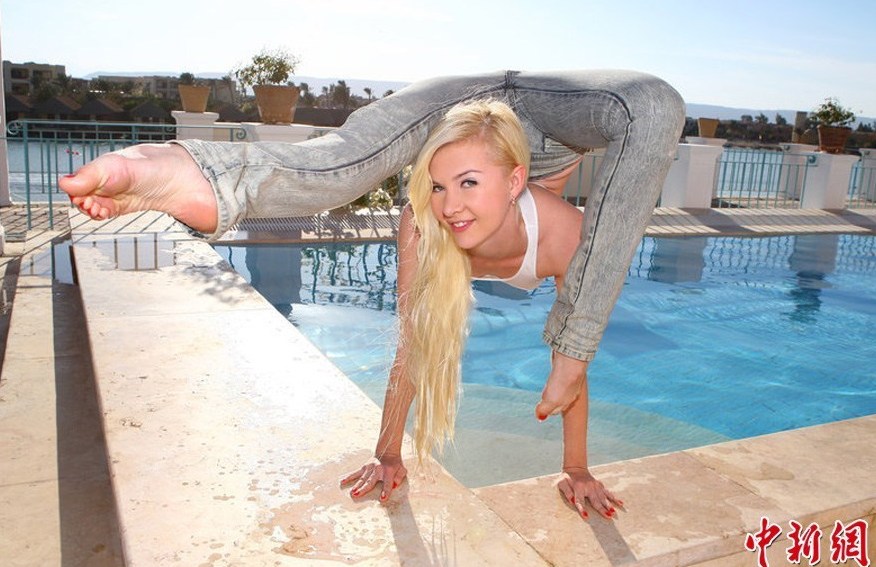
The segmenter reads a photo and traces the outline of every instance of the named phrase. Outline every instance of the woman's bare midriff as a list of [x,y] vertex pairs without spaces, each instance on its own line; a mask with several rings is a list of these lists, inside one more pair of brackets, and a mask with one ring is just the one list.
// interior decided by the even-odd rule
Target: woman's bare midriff
[[578,167],[584,156],[577,159],[564,169],[558,172],[537,180],[529,180],[528,184],[545,189],[559,196],[562,196],[563,190],[569,178]]

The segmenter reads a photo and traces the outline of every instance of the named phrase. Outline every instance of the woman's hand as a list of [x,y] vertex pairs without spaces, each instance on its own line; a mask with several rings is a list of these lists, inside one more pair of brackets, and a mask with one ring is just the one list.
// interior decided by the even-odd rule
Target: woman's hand
[[388,455],[380,458],[374,457],[358,470],[341,479],[340,484],[342,488],[354,482],[350,492],[351,498],[358,498],[367,494],[380,482],[382,486],[380,497],[380,502],[386,502],[392,493],[405,479],[407,471],[399,455]]
[[575,359],[554,351],[552,352],[551,371],[542,393],[542,400],[536,407],[536,416],[539,420],[543,420],[552,415],[561,413],[571,406],[579,396],[586,379],[586,374],[588,362]]
[[616,512],[615,506],[623,509],[623,502],[611,492],[605,488],[603,484],[592,476],[587,468],[565,467],[557,483],[557,487],[569,504],[576,508],[579,514],[584,518],[588,518],[588,514],[584,507],[585,500],[589,501],[590,505],[601,515],[607,519],[614,519]]

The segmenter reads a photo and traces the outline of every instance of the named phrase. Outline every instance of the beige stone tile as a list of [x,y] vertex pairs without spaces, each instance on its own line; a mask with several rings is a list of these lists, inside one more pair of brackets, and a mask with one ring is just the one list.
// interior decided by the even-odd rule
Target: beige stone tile
[[127,234],[150,232],[175,232],[186,234],[185,228],[170,216],[154,211],[147,211],[128,214],[105,221],[94,221],[74,208],[70,208],[68,213],[70,226],[75,236]]
[[706,466],[781,508],[791,518],[800,521],[820,511],[835,511],[844,507],[866,502],[871,506],[876,504],[876,428],[876,415],[860,418],[685,451]]
[[122,565],[118,536],[113,519],[114,507],[108,481],[105,476],[96,478],[67,478],[6,484],[0,487],[0,554],[4,566],[65,565],[116,566]]
[[273,309],[228,310],[223,307],[211,313],[124,316],[109,314],[89,321],[94,341],[94,357],[126,552],[132,563],[154,564],[172,556],[189,565],[215,558],[248,563],[272,558],[303,562],[318,559],[424,563],[453,556],[462,564],[541,564],[537,554],[463,487],[437,468],[430,479],[414,476],[385,508],[370,497],[355,503],[336,485],[341,476],[359,467],[372,452],[380,420],[379,409]]
[[[623,564],[634,560],[647,561],[649,565],[684,564],[734,552],[739,546],[746,527],[774,509],[773,505],[707,468],[681,452],[594,467],[594,474],[623,499],[626,507],[615,522],[597,518],[592,510],[590,522],[581,521],[552,486],[552,479],[548,477],[475,490],[478,495],[554,565]],[[569,541],[579,542],[577,546],[568,546]]]
[[173,258],[173,264],[156,270],[117,270],[113,259],[102,250],[88,245],[75,245],[74,249],[84,304],[89,317],[139,315],[205,312],[222,310],[273,309],[205,243],[192,241],[163,243]]
[[[10,325],[11,330],[6,342],[6,357],[12,362],[32,358],[50,358],[56,355],[66,355],[78,353],[75,330],[66,314],[67,308],[64,304],[67,298],[54,287],[49,279],[40,277],[20,276],[14,300]],[[14,369],[10,369],[10,375],[16,375]]]
[[56,480],[58,475],[57,462],[57,421],[55,407],[54,361],[50,359],[20,359],[8,358],[5,367],[5,375],[0,386],[0,453],[0,487],[38,481]]
[[54,480],[39,482],[33,482],[0,486],[0,547],[0,554],[5,565],[27,567],[35,565],[61,565],[61,533],[58,505],[58,482]]

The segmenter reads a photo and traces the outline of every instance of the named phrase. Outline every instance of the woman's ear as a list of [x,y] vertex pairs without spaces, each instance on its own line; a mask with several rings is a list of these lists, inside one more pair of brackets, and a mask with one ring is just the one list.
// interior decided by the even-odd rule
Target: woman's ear
[[526,187],[527,177],[528,179],[526,167],[522,165],[517,165],[511,172],[509,180],[510,182],[510,192],[513,199],[515,201]]

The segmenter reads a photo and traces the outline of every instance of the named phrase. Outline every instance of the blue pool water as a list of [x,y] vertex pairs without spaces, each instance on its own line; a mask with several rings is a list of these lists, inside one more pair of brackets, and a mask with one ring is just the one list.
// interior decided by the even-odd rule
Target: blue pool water
[[[761,238],[645,238],[639,247],[597,355],[589,370],[590,395],[594,409],[591,421],[636,415],[635,431],[654,429],[656,423],[691,426],[697,434],[680,446],[668,441],[641,441],[647,448],[618,456],[675,450],[689,444],[741,438],[876,413],[876,236],[808,235]],[[380,401],[395,342],[395,246],[389,243],[218,247],[218,251],[373,398]],[[548,372],[548,350],[541,342],[541,329],[555,295],[551,282],[529,294],[498,284],[476,283],[476,302],[463,369],[466,396],[494,398],[495,392],[520,392],[527,408],[519,414],[531,421],[531,401],[537,399]],[[513,432],[518,425],[512,420],[505,425]],[[483,423],[471,427],[494,427]]]

